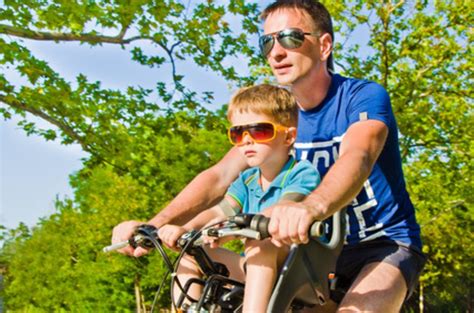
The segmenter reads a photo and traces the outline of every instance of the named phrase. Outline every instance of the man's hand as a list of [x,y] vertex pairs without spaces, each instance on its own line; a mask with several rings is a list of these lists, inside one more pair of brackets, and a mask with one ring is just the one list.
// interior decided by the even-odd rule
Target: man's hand
[[[147,224],[145,222],[137,221],[126,221],[121,223],[114,227],[112,237],[112,244],[114,244],[125,241],[129,240],[134,234],[137,227],[143,224]],[[138,246],[135,250],[131,245],[125,247],[118,250],[116,250],[120,253],[131,256],[139,257],[148,253],[148,250],[145,249]]]
[[316,210],[312,209],[303,202],[299,202],[285,201],[271,207],[271,217],[268,229],[272,237],[272,241],[276,246],[280,247],[284,244],[289,245],[293,243],[299,244],[302,243],[307,243],[309,239],[308,235],[309,229],[313,221],[317,219],[319,215]]

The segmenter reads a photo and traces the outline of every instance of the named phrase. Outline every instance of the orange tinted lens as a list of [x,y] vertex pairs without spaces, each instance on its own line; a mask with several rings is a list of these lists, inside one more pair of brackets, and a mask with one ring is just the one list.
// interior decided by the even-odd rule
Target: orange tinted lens
[[256,123],[258,124],[253,124],[249,125],[248,130],[249,133],[252,138],[256,141],[265,141],[269,140],[273,138],[275,134],[275,130],[273,124],[269,123]]
[[231,143],[235,144],[239,144],[242,142],[244,134],[246,132],[251,136],[254,141],[259,142],[267,141],[271,139],[275,136],[275,128],[273,124],[269,123],[257,123],[253,124],[243,125],[231,127],[228,132]]

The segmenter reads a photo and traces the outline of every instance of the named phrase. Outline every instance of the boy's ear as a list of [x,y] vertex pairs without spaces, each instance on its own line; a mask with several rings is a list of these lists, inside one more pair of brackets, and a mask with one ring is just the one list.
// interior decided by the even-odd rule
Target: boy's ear
[[290,146],[294,143],[296,139],[296,135],[297,131],[296,127],[289,127],[286,132],[286,144]]

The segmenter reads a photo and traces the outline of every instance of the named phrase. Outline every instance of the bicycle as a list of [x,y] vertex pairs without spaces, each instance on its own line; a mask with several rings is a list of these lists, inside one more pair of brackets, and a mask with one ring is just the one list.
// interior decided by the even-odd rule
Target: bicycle
[[[225,265],[213,261],[202,247],[204,243],[203,236],[222,238],[230,236],[256,239],[260,240],[270,237],[268,230],[269,219],[261,215],[250,215],[238,214],[223,222],[209,226],[199,231],[192,231],[185,234],[178,240],[177,244],[182,250],[173,263],[167,255],[158,237],[156,228],[150,225],[143,225],[138,228],[136,234],[127,241],[105,247],[102,251],[107,252],[119,249],[129,244],[135,247],[156,248],[164,259],[169,271],[172,275],[171,284],[171,299],[173,307],[184,312],[241,312],[244,292],[244,283],[229,278],[229,273]],[[280,271],[267,309],[269,313],[291,312],[317,305],[324,305],[330,297],[330,293],[336,291],[337,278],[334,274],[336,260],[344,244],[345,232],[345,211],[340,211],[333,215],[331,221],[322,222],[318,220],[312,224],[310,231],[311,242],[301,245],[292,245],[289,253]],[[204,275],[202,279],[191,279],[183,286],[179,283],[174,274],[179,266],[179,262],[185,253],[193,256]],[[203,286],[203,291],[199,299],[194,299],[186,294],[192,284],[199,284]],[[176,303],[173,293],[175,283],[182,292]],[[157,292],[158,296],[167,274]],[[186,306],[185,299],[189,301],[191,305]]]

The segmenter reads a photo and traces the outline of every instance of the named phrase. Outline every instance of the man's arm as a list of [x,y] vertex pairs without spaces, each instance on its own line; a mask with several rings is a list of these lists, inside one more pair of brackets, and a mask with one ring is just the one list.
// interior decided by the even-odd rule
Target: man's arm
[[[247,167],[245,160],[236,148],[233,148],[215,165],[199,174],[170,202],[168,206],[147,222],[157,227],[170,223],[181,225],[197,214],[217,203],[224,194],[227,188],[243,169]],[[126,221],[115,226],[112,236],[112,243],[124,241],[131,237],[137,226],[144,223],[139,221]],[[129,255],[139,256],[147,253],[141,248],[134,249],[129,246],[118,251]]]
[[203,210],[214,206],[224,195],[228,187],[247,166],[245,160],[237,149],[233,147],[224,157],[224,158],[215,165],[197,175],[166,207],[148,222],[157,227],[170,223],[182,225]]
[[299,203],[291,202],[286,202],[273,208],[269,230],[275,242],[282,242],[286,244],[308,242],[307,234],[309,227],[314,220],[322,220],[330,216],[348,204],[357,196],[371,172],[373,167],[383,148],[388,134],[388,128],[384,123],[376,120],[369,120],[356,123],[349,127],[341,143],[339,158],[330,169],[318,187],[303,201]]

